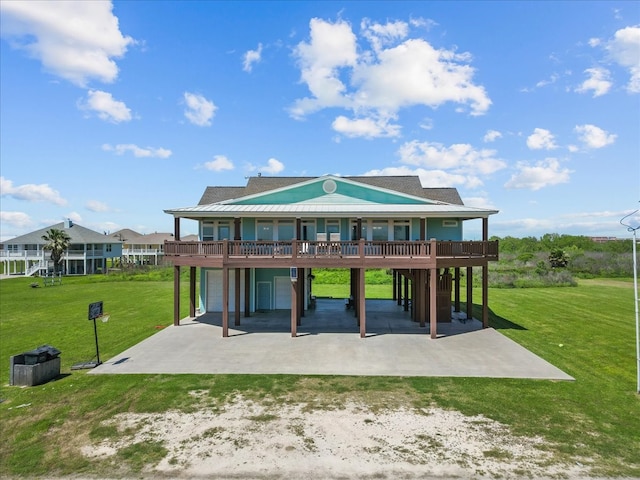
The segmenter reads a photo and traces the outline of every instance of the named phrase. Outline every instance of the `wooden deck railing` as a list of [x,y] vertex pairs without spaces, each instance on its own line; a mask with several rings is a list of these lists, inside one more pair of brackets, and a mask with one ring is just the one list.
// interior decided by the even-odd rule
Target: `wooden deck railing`
[[351,257],[404,258],[421,258],[430,257],[435,253],[436,258],[486,258],[490,260],[498,260],[498,241],[394,241],[390,242],[378,241],[304,241],[300,240],[286,241],[253,241],[241,240],[233,241],[225,240],[223,241],[165,241],[164,253],[167,258],[184,256],[191,257],[248,258],[319,258],[334,257],[347,258]]

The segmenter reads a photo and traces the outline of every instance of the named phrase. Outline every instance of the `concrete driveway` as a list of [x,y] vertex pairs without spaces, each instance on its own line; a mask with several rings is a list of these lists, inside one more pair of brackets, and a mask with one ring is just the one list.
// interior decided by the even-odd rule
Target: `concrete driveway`
[[[390,300],[366,300],[367,338],[360,338],[353,312],[345,309],[343,300],[318,299],[317,309],[306,312],[296,338],[290,338],[290,311],[257,312],[248,318],[241,317],[241,326],[230,328],[230,336],[222,339],[221,314],[208,313],[193,319],[184,319],[179,327],[169,326],[92,370],[90,374],[128,374],[149,373],[180,374],[190,373],[213,374],[267,374],[478,377],[574,380],[570,376],[493,329],[482,329],[478,320],[464,320],[464,314],[456,314],[452,323],[438,323],[439,338],[430,340],[428,324],[423,328],[411,321],[409,314]],[[233,314],[229,320],[233,326]]]

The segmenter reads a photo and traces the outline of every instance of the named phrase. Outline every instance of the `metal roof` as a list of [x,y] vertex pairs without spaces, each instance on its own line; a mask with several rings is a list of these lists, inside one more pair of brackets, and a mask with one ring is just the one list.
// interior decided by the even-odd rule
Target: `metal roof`
[[409,215],[414,216],[476,218],[482,218],[497,213],[497,211],[459,205],[441,204],[394,204],[390,205],[376,204],[327,204],[301,203],[299,204],[256,205],[235,205],[217,204],[203,205],[165,210],[165,212],[181,218],[224,217],[232,217],[243,214],[251,214],[257,217],[267,217],[277,215],[283,217],[295,217],[315,215],[320,215],[327,217],[348,215],[354,217],[362,216],[387,218],[391,216]]
[[56,229],[64,231],[71,239],[71,244],[120,244],[123,243],[111,237],[70,222],[70,226],[67,228],[68,222],[61,222],[61,223],[37,230],[2,242],[3,245],[45,245],[47,242],[41,238],[51,229]]

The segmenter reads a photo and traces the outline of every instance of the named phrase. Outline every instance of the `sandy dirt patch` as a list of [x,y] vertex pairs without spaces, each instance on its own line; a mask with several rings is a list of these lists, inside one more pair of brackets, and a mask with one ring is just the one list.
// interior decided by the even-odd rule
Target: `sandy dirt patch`
[[161,441],[169,453],[156,465],[152,465],[146,473],[176,478],[289,478],[323,479],[340,478],[542,478],[546,477],[579,478],[588,476],[588,468],[579,463],[568,465],[555,464],[540,438],[525,438],[512,435],[505,426],[481,416],[466,417],[458,412],[435,408],[416,410],[405,408],[374,412],[361,404],[350,403],[338,409],[306,411],[303,404],[266,406],[239,398],[220,409],[204,409],[189,413],[170,411],[159,414],[120,414],[105,423],[114,425],[122,432],[131,432],[117,441],[105,441],[83,448],[83,454],[90,458],[105,458],[115,455],[119,449],[138,442]]

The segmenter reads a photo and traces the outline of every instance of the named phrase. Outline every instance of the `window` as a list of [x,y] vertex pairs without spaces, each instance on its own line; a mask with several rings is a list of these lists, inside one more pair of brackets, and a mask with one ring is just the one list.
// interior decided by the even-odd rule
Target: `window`
[[408,241],[410,237],[409,220],[403,221],[394,221],[394,225],[393,238],[394,241]]
[[231,239],[230,227],[228,223],[224,222],[225,223],[220,223],[218,226],[218,238],[216,239],[220,240]]
[[271,221],[259,220],[257,223],[257,235],[256,237],[258,241],[273,241],[273,222]]
[[285,220],[281,220],[277,222],[278,240],[284,241],[288,241],[294,239],[295,235],[294,229],[294,225],[293,221]]
[[372,241],[388,241],[389,237],[388,228],[388,221],[374,221],[372,228]]
[[111,252],[112,250],[112,244],[106,244],[106,252]]
[[458,221],[456,220],[443,220],[442,224],[444,228],[445,227],[457,227],[458,225]]
[[202,241],[221,241],[225,239],[231,240],[230,226],[228,221],[215,221],[213,222],[206,222],[202,224]]
[[204,223],[202,226],[202,241],[213,241],[214,239],[214,227],[213,223]]

